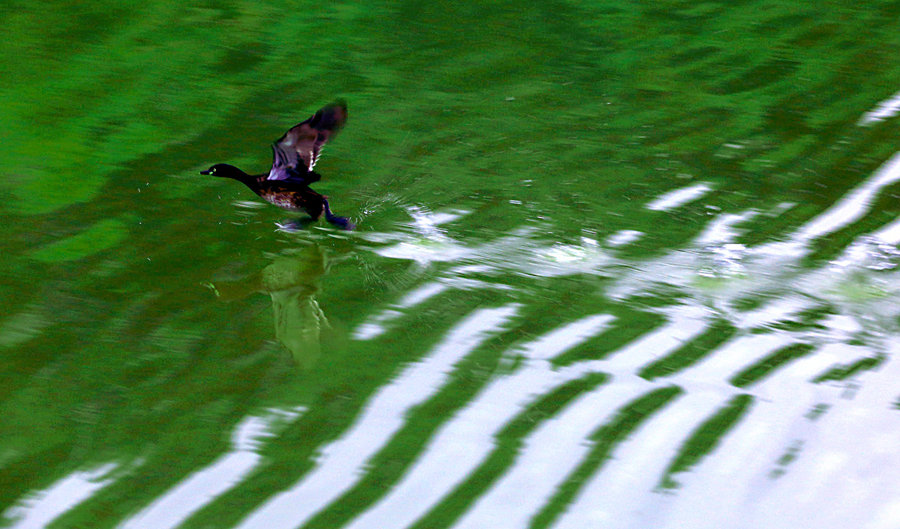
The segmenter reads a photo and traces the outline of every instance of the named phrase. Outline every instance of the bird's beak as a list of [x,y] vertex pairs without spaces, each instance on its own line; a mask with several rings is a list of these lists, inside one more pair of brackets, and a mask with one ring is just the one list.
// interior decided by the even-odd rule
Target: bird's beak
[[200,172],[201,175],[208,175],[212,174],[210,170],[205,170]]

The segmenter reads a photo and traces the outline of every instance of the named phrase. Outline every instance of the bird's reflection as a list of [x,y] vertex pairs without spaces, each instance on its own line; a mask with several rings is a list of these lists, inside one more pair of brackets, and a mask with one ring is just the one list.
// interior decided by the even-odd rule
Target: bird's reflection
[[241,279],[219,281],[209,285],[221,301],[231,301],[240,299],[257,292],[268,294],[272,299],[276,337],[291,353],[299,368],[307,369],[313,366],[322,352],[323,342],[333,337],[333,328],[316,299],[319,288],[319,281],[328,268],[327,258],[318,245],[314,244],[274,258],[273,262],[258,272]]

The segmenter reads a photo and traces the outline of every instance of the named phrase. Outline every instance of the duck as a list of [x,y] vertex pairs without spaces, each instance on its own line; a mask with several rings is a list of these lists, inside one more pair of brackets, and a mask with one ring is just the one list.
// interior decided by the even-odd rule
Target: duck
[[271,204],[290,211],[305,212],[315,221],[324,216],[328,222],[342,229],[351,230],[356,228],[349,219],[333,214],[327,196],[318,193],[309,186],[322,178],[314,169],[324,146],[338,134],[346,122],[348,114],[346,102],[338,100],[319,109],[313,116],[291,128],[280,138],[272,144],[273,160],[272,166],[268,173],[251,175],[232,165],[221,163],[215,164],[200,174],[233,179],[243,183],[260,197]]

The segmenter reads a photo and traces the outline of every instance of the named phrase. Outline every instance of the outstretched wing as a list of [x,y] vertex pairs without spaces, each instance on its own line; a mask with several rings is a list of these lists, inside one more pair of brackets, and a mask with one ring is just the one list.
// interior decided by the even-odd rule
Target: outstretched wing
[[347,119],[347,108],[345,102],[339,100],[318,110],[313,116],[292,128],[273,144],[273,164],[267,179],[272,180],[283,180],[301,178],[312,170],[318,159],[324,145],[340,131]]

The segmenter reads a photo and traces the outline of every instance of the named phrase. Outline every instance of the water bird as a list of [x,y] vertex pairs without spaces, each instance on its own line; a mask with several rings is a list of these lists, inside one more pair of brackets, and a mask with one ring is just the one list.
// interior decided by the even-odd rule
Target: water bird
[[318,110],[313,116],[293,127],[272,144],[273,154],[273,164],[268,174],[250,175],[232,165],[221,163],[212,166],[200,174],[234,179],[243,183],[267,202],[290,211],[305,211],[314,220],[318,220],[323,214],[328,222],[343,229],[350,230],[355,228],[349,219],[335,215],[331,211],[327,196],[322,195],[310,188],[310,184],[320,180],[321,176],[313,170],[320,156],[323,146],[337,134],[345,124],[348,115],[346,102],[339,100]]

